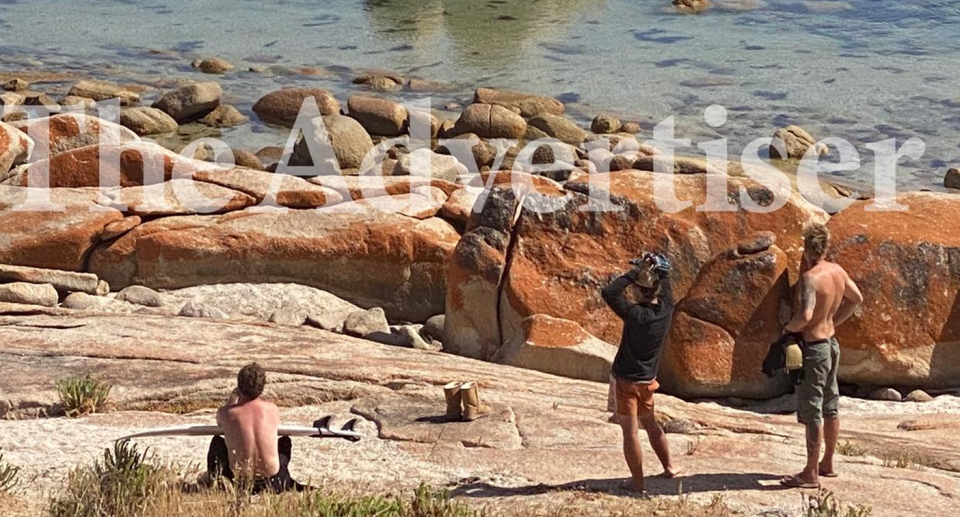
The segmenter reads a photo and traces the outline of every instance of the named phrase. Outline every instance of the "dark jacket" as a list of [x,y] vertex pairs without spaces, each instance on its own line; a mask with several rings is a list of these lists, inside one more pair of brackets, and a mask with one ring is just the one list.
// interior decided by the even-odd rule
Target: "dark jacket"
[[674,310],[674,303],[669,271],[657,271],[662,282],[657,304],[635,304],[628,301],[625,296],[625,289],[634,283],[629,274],[620,276],[602,290],[602,297],[609,307],[623,320],[624,324],[619,350],[613,364],[612,374],[619,379],[635,382],[649,382],[656,379],[661,348],[669,332]]

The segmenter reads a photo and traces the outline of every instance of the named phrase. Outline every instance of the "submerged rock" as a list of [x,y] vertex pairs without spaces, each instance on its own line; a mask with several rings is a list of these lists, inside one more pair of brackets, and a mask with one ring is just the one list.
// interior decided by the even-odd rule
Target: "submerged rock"
[[204,59],[194,61],[191,65],[194,69],[199,69],[201,72],[209,74],[224,74],[233,69],[234,67],[232,64],[225,60],[220,58],[206,58]]
[[801,159],[811,148],[815,148],[815,153],[819,155],[826,154],[829,150],[822,144],[818,144],[815,138],[809,132],[798,126],[792,125],[777,130],[774,135],[770,147],[770,154],[772,158],[786,159],[791,158]]

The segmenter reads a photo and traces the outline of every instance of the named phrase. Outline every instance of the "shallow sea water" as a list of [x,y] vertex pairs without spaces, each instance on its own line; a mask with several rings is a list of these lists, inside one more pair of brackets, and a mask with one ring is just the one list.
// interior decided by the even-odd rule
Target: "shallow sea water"
[[[960,1],[853,0],[845,2],[766,0],[715,0],[717,8],[703,15],[677,15],[666,0],[282,0],[277,2],[197,0],[0,0],[0,70],[67,70],[115,80],[149,83],[177,78],[201,79],[188,63],[195,57],[218,56],[235,63],[236,71],[220,78],[228,100],[246,112],[260,95],[284,85],[314,85],[331,89],[342,100],[360,88],[349,82],[358,68],[381,68],[453,84],[453,90],[431,95],[436,109],[451,101],[468,102],[476,85],[500,86],[555,96],[567,103],[570,115],[584,123],[598,112],[611,112],[642,123],[646,137],[654,124],[671,115],[677,117],[678,135],[699,142],[726,136],[734,155],[755,138],[769,137],[775,128],[795,122],[819,137],[839,137],[851,141],[865,157],[861,169],[842,173],[846,180],[870,183],[873,173],[871,152],[863,145],[880,140],[919,137],[927,147],[922,159],[902,162],[897,181],[906,188],[937,188],[947,167],[960,165]],[[226,142],[254,148],[284,143],[284,133],[256,123],[224,132]],[[703,122],[703,109],[717,103],[728,109],[727,124],[714,129]],[[318,77],[274,71],[278,67],[320,67],[328,73]],[[37,88],[64,92],[69,82]],[[431,94],[400,93],[404,100]],[[248,67],[263,67],[267,72],[247,72]]]

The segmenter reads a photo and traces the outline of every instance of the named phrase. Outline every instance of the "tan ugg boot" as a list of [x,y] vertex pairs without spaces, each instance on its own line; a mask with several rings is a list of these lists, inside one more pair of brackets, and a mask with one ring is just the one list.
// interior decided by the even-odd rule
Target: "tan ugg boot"
[[478,386],[475,382],[468,382],[460,385],[460,392],[463,403],[463,420],[468,422],[476,420],[489,414],[489,408],[483,404],[480,398]]
[[446,418],[452,420],[461,420],[463,412],[462,405],[462,394],[461,387],[462,383],[458,382],[451,382],[444,386],[444,392],[446,400],[447,409],[446,410]]

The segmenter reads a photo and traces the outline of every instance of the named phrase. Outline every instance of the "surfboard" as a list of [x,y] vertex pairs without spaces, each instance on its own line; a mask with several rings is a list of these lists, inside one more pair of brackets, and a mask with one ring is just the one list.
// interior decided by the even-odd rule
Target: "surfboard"
[[[325,438],[340,438],[352,441],[358,441],[362,438],[361,434],[353,430],[356,420],[349,420],[341,429],[330,429],[324,425],[306,426],[299,426],[283,425],[278,428],[278,436]],[[218,425],[187,425],[181,426],[151,429],[127,435],[117,439],[116,441],[138,438],[155,437],[192,436],[210,436],[223,435],[223,431]],[[325,418],[318,421],[318,424],[322,422],[328,424],[331,419]]]

